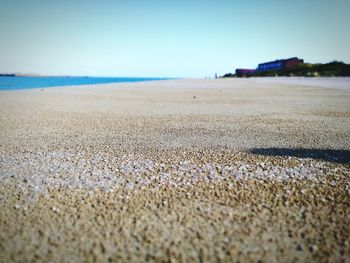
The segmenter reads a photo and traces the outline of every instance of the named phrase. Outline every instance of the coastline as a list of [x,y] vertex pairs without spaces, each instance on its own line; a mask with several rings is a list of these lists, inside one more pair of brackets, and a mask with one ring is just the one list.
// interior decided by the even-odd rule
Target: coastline
[[6,261],[22,260],[85,261],[111,260],[118,261],[159,261],[171,257],[180,261],[194,261],[200,257],[204,261],[230,261],[234,259],[242,261],[292,261],[343,260],[350,251],[348,232],[350,169],[349,159],[350,145],[350,90],[349,79],[330,79],[320,84],[321,78],[311,80],[264,78],[253,79],[177,80],[61,87],[37,90],[0,91],[0,157],[1,203],[0,244],[3,249],[0,255]]

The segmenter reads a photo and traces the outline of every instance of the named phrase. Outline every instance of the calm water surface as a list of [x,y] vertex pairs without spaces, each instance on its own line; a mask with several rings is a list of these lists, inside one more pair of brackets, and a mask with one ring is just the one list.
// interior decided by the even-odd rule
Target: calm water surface
[[75,85],[99,84],[106,83],[136,82],[156,80],[164,80],[164,78],[136,78],[104,77],[0,77],[0,90],[30,89],[33,88],[42,88],[62,86]]

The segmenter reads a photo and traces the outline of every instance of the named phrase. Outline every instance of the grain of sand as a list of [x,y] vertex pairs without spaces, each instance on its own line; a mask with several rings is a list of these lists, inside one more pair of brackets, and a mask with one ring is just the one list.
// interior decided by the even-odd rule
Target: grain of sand
[[177,80],[9,91],[0,91],[0,262],[264,262],[350,262],[350,167],[349,163],[350,139],[350,81],[346,78],[315,79],[293,78],[194,80]]

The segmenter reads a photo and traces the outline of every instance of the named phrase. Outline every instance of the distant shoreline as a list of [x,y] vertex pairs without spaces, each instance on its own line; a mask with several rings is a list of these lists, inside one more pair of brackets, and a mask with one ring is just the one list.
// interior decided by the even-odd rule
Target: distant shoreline
[[0,74],[0,77],[16,77],[16,74]]

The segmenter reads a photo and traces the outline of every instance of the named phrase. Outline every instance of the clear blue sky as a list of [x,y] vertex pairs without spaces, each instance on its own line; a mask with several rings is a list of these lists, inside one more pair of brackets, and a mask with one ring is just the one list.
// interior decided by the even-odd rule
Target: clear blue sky
[[188,0],[139,0],[101,0],[97,1],[81,0],[62,0],[58,1],[42,0],[0,0],[0,72],[18,72],[65,75],[119,76],[172,77],[201,77],[232,72],[238,67],[254,68],[260,62],[295,56],[303,58],[308,62],[328,62],[332,60],[341,60],[350,64],[350,0],[263,0],[192,1]]

